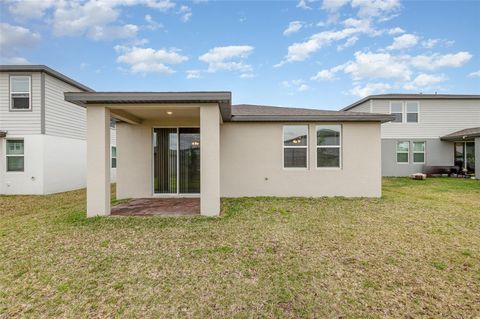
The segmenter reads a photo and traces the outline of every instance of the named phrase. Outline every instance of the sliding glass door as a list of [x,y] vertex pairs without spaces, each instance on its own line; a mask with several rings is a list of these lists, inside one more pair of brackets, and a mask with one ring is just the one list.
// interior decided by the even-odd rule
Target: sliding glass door
[[154,192],[160,194],[200,194],[200,132],[199,128],[156,128],[154,131]]
[[454,144],[455,150],[455,165],[462,169],[464,169],[469,173],[473,173],[475,170],[475,142],[458,142]]

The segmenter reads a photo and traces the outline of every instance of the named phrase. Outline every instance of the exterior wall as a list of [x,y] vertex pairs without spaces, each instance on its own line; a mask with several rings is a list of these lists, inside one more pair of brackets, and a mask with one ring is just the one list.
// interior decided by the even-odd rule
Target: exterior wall
[[475,177],[478,179],[480,179],[480,137],[476,137],[478,138],[475,138]]
[[133,125],[125,123],[118,123],[116,129],[118,137],[117,144],[117,199],[128,198],[152,197],[153,176],[152,165],[152,126],[148,125]]
[[342,169],[316,169],[315,123],[309,123],[309,169],[283,169],[282,164],[283,151],[282,138],[282,128],[285,123],[224,123],[221,127],[220,165],[221,169],[221,196],[226,197],[257,196],[324,196],[377,197],[381,196],[381,156],[380,123],[343,123],[342,130]]
[[372,108],[373,104],[372,101],[367,101],[355,107],[354,109],[353,109],[349,111],[358,112],[372,112]]
[[44,135],[44,141],[43,145],[44,155],[44,194],[48,194],[58,192],[62,192],[82,188],[86,186],[86,141],[77,139],[63,137]]
[[[407,176],[415,173],[424,172],[426,166],[454,166],[454,143],[442,141],[439,139],[382,139],[382,176]],[[398,164],[396,157],[396,146],[398,141],[408,141],[410,144],[409,163]],[[425,164],[419,164],[413,163],[413,142],[418,142],[425,142]]]
[[[42,96],[41,91],[41,72],[0,72],[0,129],[8,131],[9,136],[31,134],[41,134],[41,129]],[[31,102],[32,106],[31,110],[21,111],[10,111],[10,75],[31,75]]]
[[86,109],[77,105],[64,101],[64,92],[81,92],[81,90],[73,86],[45,73],[45,134],[49,135],[65,137],[85,140],[86,136]]
[[24,172],[6,172],[6,139],[0,139],[1,152],[0,164],[1,162],[0,175],[0,194],[14,195],[15,194],[32,194],[37,195],[44,194],[44,172],[43,168],[44,160],[44,135],[9,135],[9,138],[24,138]]

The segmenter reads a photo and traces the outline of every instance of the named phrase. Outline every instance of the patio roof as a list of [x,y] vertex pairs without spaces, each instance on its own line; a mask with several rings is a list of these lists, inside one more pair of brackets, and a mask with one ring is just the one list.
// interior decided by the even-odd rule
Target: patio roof
[[480,127],[474,127],[476,128],[471,128],[460,130],[441,137],[440,139],[444,141],[450,141],[467,140],[472,139],[476,137],[480,137]]
[[156,103],[160,104],[173,103],[184,104],[207,103],[218,103],[223,121],[242,122],[299,122],[320,121],[324,122],[328,121],[363,122],[387,122],[393,120],[392,115],[371,113],[351,112],[285,107],[247,104],[231,105],[231,92],[216,91],[212,92],[65,92],[65,100],[84,107],[89,104],[135,104]]

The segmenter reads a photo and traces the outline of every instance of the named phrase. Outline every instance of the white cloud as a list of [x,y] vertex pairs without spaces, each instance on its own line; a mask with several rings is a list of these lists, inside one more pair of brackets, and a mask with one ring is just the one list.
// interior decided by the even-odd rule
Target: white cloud
[[418,36],[411,34],[404,34],[402,35],[394,38],[394,39],[393,43],[389,46],[386,48],[389,50],[397,50],[410,48],[416,45],[417,44],[419,39]]
[[449,67],[454,67],[454,68],[463,66],[466,63],[473,57],[469,52],[462,51],[454,54],[446,54],[442,55],[440,54],[424,55],[420,55],[414,56],[410,58],[412,66],[413,66],[419,69],[430,70],[435,70],[440,68]]
[[309,86],[304,82],[306,81],[299,79],[295,79],[297,80],[286,81],[282,81],[281,84],[284,88],[290,89],[299,92],[303,92],[308,90],[309,88]]
[[0,56],[11,57],[17,54],[21,48],[29,48],[35,46],[39,42],[40,38],[39,34],[21,26],[17,26],[6,23],[0,23]]
[[19,20],[23,20],[36,19],[42,18],[46,10],[54,5],[55,0],[38,0],[16,1],[7,1],[5,2],[10,2],[8,9],[13,16]]
[[353,55],[355,56],[355,61],[350,61],[343,65],[343,71],[346,73],[351,75],[354,80],[370,79],[374,78],[387,79],[395,79],[403,81],[407,81],[410,79],[412,71],[410,69],[408,63],[405,63],[402,59],[398,59],[394,56],[387,53],[357,52]]
[[309,0],[299,0],[298,5],[297,3],[296,7],[299,8],[306,10],[311,10],[312,8],[307,4],[311,1]]
[[351,3],[352,8],[358,8],[358,16],[365,18],[377,17],[394,12],[400,8],[400,0],[352,0]]
[[348,38],[346,42],[345,43],[338,46],[337,45],[337,50],[340,51],[341,51],[346,48],[353,46],[359,39],[359,37],[355,36]]
[[26,58],[20,57],[1,57],[0,55],[0,62],[1,64],[20,65],[31,64]]
[[338,10],[349,2],[351,1],[349,0],[324,0],[322,4],[322,9],[329,11],[336,11]]
[[350,91],[351,94],[356,96],[359,97],[364,97],[369,95],[376,94],[384,93],[392,87],[390,84],[386,83],[369,83],[364,86],[359,85],[355,85]]
[[245,79],[253,78],[255,75],[253,73],[249,72],[245,73],[242,73],[240,76],[240,78]]
[[156,30],[164,27],[163,26],[163,25],[155,21],[151,15],[150,14],[146,14],[144,18],[147,23],[147,24],[146,28],[150,30]]
[[181,16],[181,20],[184,22],[188,22],[190,19],[192,15],[192,11],[191,8],[185,5],[182,5],[180,8],[179,12],[178,12]]
[[404,88],[408,90],[414,90],[416,89],[430,86],[430,85],[446,81],[447,77],[443,75],[434,75],[422,73],[417,76],[413,81],[404,85]]
[[94,40],[109,40],[121,38],[131,38],[136,36],[139,28],[136,25],[128,24],[123,26],[96,26],[90,29],[88,36]]
[[127,46],[115,46],[115,50],[120,54],[116,61],[119,63],[124,63],[130,66],[130,71],[133,73],[155,73],[170,74],[176,72],[169,66],[181,63],[189,59],[187,57],[180,54],[178,49],[160,49],[156,50],[152,48],[126,47]]
[[311,77],[311,80],[321,81],[324,80],[331,80],[334,78],[335,72],[326,69],[318,72],[315,76]]
[[393,35],[405,33],[405,29],[404,31],[403,29],[399,27],[394,27],[396,28],[392,28],[387,31],[387,32],[389,35]]
[[480,77],[480,70],[474,72],[472,72],[467,76],[471,77]]
[[252,66],[244,62],[244,59],[248,57],[253,51],[254,47],[246,45],[242,45],[236,46],[215,47],[199,57],[199,60],[208,64],[208,72],[215,72],[224,70],[229,71],[239,71],[248,74],[252,72]]
[[188,79],[196,79],[201,77],[201,70],[187,70],[186,73],[187,74],[186,77]]
[[441,39],[428,39],[424,41],[422,41],[422,46],[428,49],[430,49],[436,46],[442,45],[447,47],[452,46],[455,42],[456,41]]
[[293,21],[291,22],[290,22],[287,28],[287,29],[284,30],[283,35],[290,35],[299,31],[303,26],[303,22],[299,21]]

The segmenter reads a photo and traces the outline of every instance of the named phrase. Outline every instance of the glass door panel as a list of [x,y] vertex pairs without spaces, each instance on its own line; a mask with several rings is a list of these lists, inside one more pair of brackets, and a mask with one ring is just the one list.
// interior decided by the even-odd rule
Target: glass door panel
[[200,132],[199,128],[179,128],[179,193],[200,193]]
[[467,171],[472,174],[475,170],[475,143],[473,142],[466,142],[465,144],[466,164]]
[[177,128],[156,128],[154,131],[154,193],[173,194],[177,194],[177,141],[178,143]]
[[458,167],[461,171],[464,167],[465,154],[464,149],[464,143],[456,143],[454,144],[455,150],[455,160],[454,165]]

